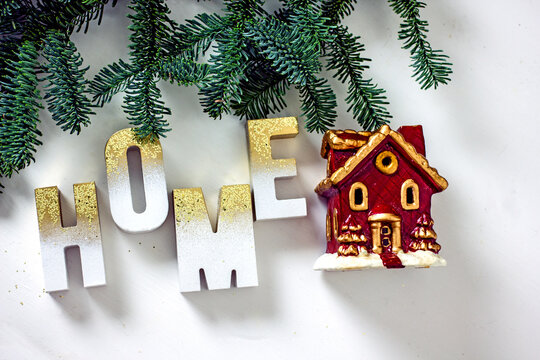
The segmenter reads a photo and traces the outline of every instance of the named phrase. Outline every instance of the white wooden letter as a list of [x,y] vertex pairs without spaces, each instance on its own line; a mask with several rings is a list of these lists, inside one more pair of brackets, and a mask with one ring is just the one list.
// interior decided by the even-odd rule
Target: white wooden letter
[[67,274],[65,258],[65,248],[72,246],[79,246],[84,287],[98,286],[106,284],[99,217],[95,184],[95,182],[78,184],[73,186],[77,219],[77,226],[63,228],[58,188],[55,186],[35,189],[35,196],[39,228],[42,259],[45,283],[45,291],[50,292],[68,289]]
[[257,220],[264,220],[306,216],[307,212],[305,198],[278,200],[275,193],[275,178],[293,177],[297,175],[295,159],[272,159],[270,142],[271,138],[288,138],[295,137],[298,133],[298,123],[295,117],[253,120],[247,122],[248,129],[251,178],[254,195],[255,210]]
[[[131,128],[127,128],[119,131],[112,135],[108,141],[105,150],[105,156],[107,172],[107,177],[111,214],[118,227],[127,232],[134,233],[148,232],[156,229],[162,225],[168,215],[168,201],[162,151],[159,141],[141,143],[135,136]],[[141,157],[146,206],[145,212],[136,213],[133,208],[127,158],[127,150],[131,147],[139,147]]]
[[218,231],[214,234],[210,223],[203,194],[201,188],[183,189],[177,189],[173,190],[180,288],[180,292],[200,291],[200,269],[204,270],[209,290],[230,288],[232,271],[236,271],[236,287],[258,286],[258,281],[254,241],[253,220],[250,189],[249,185],[222,186],[220,197],[220,207],[218,215]]

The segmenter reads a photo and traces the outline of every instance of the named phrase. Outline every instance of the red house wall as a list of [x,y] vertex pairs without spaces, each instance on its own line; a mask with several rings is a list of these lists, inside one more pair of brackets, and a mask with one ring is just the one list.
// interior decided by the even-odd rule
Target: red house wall
[[[338,236],[341,232],[341,226],[350,215],[354,224],[361,225],[363,233],[368,240],[368,247],[371,248],[372,244],[371,232],[368,221],[369,215],[380,212],[389,212],[401,216],[401,237],[403,250],[407,252],[410,241],[410,234],[414,228],[419,217],[424,213],[430,216],[431,200],[432,194],[437,191],[427,175],[417,168],[401,148],[389,136],[361,162],[350,175],[338,185],[338,191],[328,199],[328,210],[331,215],[334,209],[338,209]],[[403,210],[401,203],[401,186],[406,179],[413,179],[419,186],[419,208],[415,210]],[[368,188],[368,210],[360,211],[351,210],[349,204],[349,193],[351,185],[359,180]],[[398,158],[398,169],[394,174],[388,175],[381,172],[375,167],[375,158],[380,152],[390,150]],[[343,165],[344,156],[350,157],[350,151],[344,152],[331,150],[331,160],[337,161]],[[331,240],[327,245],[327,253],[336,253],[339,245],[334,235],[332,222],[332,233]],[[377,211],[377,208],[389,208],[392,210]],[[338,169],[337,164],[330,168]]]

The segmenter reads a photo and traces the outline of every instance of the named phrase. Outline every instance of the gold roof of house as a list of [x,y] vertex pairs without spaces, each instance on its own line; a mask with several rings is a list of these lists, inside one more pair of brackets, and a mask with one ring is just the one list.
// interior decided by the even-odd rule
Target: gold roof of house
[[[403,136],[399,133],[390,129],[389,125],[383,125],[379,130],[372,132],[355,132],[351,130],[339,131],[327,131],[324,136],[321,151],[321,156],[326,157],[329,147],[340,150],[358,148],[357,152],[347,160],[345,164],[319,183],[315,189],[318,194],[323,193],[340,182],[356,168],[368,154],[370,154],[386,137],[390,136],[422,170],[424,170],[441,191],[447,188],[448,184],[447,180],[438,174],[437,170],[429,166],[428,160],[423,155],[418,153],[412,144],[406,141]],[[357,133],[361,138],[365,137],[365,140],[361,139],[342,139],[339,135]]]
[[[357,132],[353,130],[328,130],[324,135],[322,141],[321,152],[321,156],[325,159],[329,148],[340,150],[345,150],[358,148],[364,145],[372,134],[371,132]],[[347,136],[348,134],[358,139],[348,138]]]

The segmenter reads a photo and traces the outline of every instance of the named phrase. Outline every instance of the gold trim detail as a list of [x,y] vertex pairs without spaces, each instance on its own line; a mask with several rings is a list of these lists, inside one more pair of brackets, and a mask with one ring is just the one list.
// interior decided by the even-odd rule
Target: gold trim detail
[[367,241],[364,235],[363,234],[359,236],[357,234],[353,233],[342,233],[337,239],[337,241],[341,243],[364,243]]
[[358,256],[359,254],[358,247],[355,245],[340,245],[338,249],[338,256]]
[[[415,210],[419,208],[419,188],[416,182],[412,179],[408,179],[403,182],[401,189],[401,204],[404,210]],[[407,189],[412,187],[413,191],[413,202],[408,204],[407,197]]]
[[398,222],[401,220],[400,216],[394,214],[388,213],[381,213],[379,214],[375,214],[368,217],[368,221],[371,222],[379,222],[383,221],[394,222]]
[[[366,186],[362,183],[361,182],[357,182],[351,185],[349,192],[349,205],[352,210],[356,211],[360,211],[367,210],[368,208],[368,190]],[[355,193],[357,189],[361,189],[362,191],[362,203],[360,204],[356,204],[355,199]]]
[[402,250],[401,239],[401,223],[400,221],[398,222],[393,222],[392,225],[392,253],[396,253]]
[[381,227],[381,223],[379,222],[371,222],[370,225],[372,237],[372,243],[373,241],[372,247],[372,251],[377,254],[381,254],[382,253],[381,240],[380,233]]
[[401,220],[399,216],[392,214],[386,213],[381,214],[376,214],[368,217],[368,221],[370,222],[370,226],[372,235],[373,247],[372,249],[374,253],[381,254],[382,252],[381,236],[382,222],[391,222],[391,238],[392,252],[396,253],[402,250],[401,237]]
[[327,160],[326,176],[330,176],[331,174],[331,169],[330,167],[332,159],[332,155],[331,157],[330,154]]
[[366,140],[356,139],[344,139],[338,136],[345,133],[352,134],[357,134],[363,136],[367,138],[371,136],[371,132],[359,132],[352,130],[329,130],[324,134],[322,142],[321,151],[321,156],[325,159],[328,152],[328,148],[339,150],[344,150],[358,148],[362,146],[366,143]]
[[440,251],[441,247],[438,243],[434,242],[428,244],[428,249],[436,253],[438,253]]
[[326,236],[327,242],[330,242],[331,240],[331,218],[330,213],[327,213],[326,220]]
[[322,194],[333,186],[336,185],[352,172],[356,166],[382,142],[387,136],[391,136],[394,141],[406,152],[408,156],[424,170],[441,190],[447,189],[448,184],[447,180],[438,174],[437,170],[429,166],[427,159],[416,151],[414,147],[404,139],[402,135],[390,129],[389,125],[383,125],[378,131],[373,132],[365,144],[359,148],[355,155],[348,159],[344,165],[336,170],[334,173],[320,182],[315,189],[318,194]]
[[362,227],[361,225],[355,225],[357,226],[351,225],[343,225],[341,229],[343,231],[359,231],[363,228]]
[[[379,171],[385,174],[390,175],[396,172],[398,168],[398,161],[396,156],[390,151],[384,151],[377,155],[375,162],[375,165]],[[385,164],[387,161],[388,158],[389,163]]]
[[439,175],[436,169],[429,166],[428,160],[422,155],[417,152],[413,145],[412,145],[405,140],[401,134],[394,131],[391,131],[390,135],[407,153],[416,163],[422,167],[422,168],[432,179],[441,189],[441,191],[447,188],[448,184],[447,180],[443,177]]
[[413,242],[409,245],[409,249],[413,250],[414,251],[421,250],[425,250],[425,251],[429,250],[435,253],[439,252],[441,248],[440,244],[439,244],[435,241],[419,240],[421,241],[417,241]]
[[421,227],[420,228],[416,228],[412,234],[414,238],[419,239],[437,239],[437,235],[435,231],[432,229]]
[[334,238],[337,239],[339,234],[338,233],[338,221],[337,216],[338,218],[338,213],[337,209],[334,209],[333,214],[333,230]]

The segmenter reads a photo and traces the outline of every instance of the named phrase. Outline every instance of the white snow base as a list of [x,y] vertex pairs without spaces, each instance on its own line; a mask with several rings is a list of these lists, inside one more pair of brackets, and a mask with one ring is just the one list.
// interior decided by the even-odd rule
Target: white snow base
[[[358,256],[338,256],[337,253],[328,253],[324,254],[317,259],[313,267],[314,270],[338,271],[349,270],[357,270],[367,268],[384,268],[383,262],[378,254],[369,253],[365,252],[361,252]],[[437,254],[430,251],[418,250],[419,251],[405,253],[401,251],[396,254],[400,259],[402,263],[405,267],[416,267],[427,268],[433,266],[446,266],[446,260]]]

